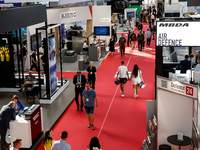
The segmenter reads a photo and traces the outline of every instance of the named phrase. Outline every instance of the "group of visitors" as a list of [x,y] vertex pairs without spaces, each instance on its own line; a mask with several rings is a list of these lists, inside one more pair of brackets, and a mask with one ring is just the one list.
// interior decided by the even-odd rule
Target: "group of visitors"
[[[23,105],[19,99],[17,95],[13,95],[13,96],[10,102],[6,105],[5,105],[1,108],[0,115],[0,127],[1,143],[1,150],[2,150],[9,147],[11,143],[7,143],[6,141],[6,137],[7,129],[9,129],[9,123],[11,120],[15,120],[17,114],[18,114],[22,111],[24,110],[24,106]],[[15,142],[16,143],[17,139]],[[19,143],[18,141],[17,143]],[[14,141],[13,142],[14,144]]]
[[[60,140],[56,141],[53,139],[54,135],[53,131],[50,129],[49,129],[45,131],[45,135],[43,139],[43,143],[45,150],[71,150],[71,147],[66,141],[68,137],[68,132],[66,131],[62,131],[60,136]],[[87,150],[94,150],[96,148],[98,150],[100,150],[101,147],[99,143],[99,139],[97,137],[93,137],[90,142],[88,146]]]
[[[84,105],[85,109],[89,123],[88,126],[88,128],[92,127],[92,130],[95,130],[94,123],[94,110],[95,104],[97,108],[98,106],[98,101],[97,96],[95,90],[95,82],[97,79],[96,68],[97,67],[93,66],[93,62],[92,61],[89,63],[89,67],[87,69],[87,80],[84,74],[81,74],[81,71],[77,71],[77,75],[75,75],[73,79],[73,83],[75,86],[75,99],[77,106],[77,110],[81,109],[81,111],[83,111],[83,107]],[[81,102],[81,106],[80,108],[79,100],[79,96],[80,95]],[[86,90],[85,88],[86,86]]]

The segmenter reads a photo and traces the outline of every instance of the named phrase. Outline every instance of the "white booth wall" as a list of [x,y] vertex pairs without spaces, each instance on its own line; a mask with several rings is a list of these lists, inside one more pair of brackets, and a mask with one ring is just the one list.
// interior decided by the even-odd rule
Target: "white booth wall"
[[[93,27],[96,26],[109,26],[110,28],[110,36],[100,36],[100,38],[101,40],[105,40],[106,42],[106,46],[111,37],[111,6],[93,6],[92,8],[93,14],[92,12],[93,16]],[[102,21],[100,20],[104,19],[107,21]],[[94,33],[94,28],[92,30]],[[98,39],[99,37],[99,36],[97,37]]]
[[[177,135],[179,131],[180,132],[189,137],[191,137],[192,129],[192,123],[193,103],[193,99],[173,93],[162,90],[158,90],[158,99],[157,103],[158,113],[158,146],[162,144],[166,144],[170,145],[172,149],[178,149],[178,146],[170,144],[167,140],[167,137],[171,135]],[[181,149],[184,150],[188,150],[191,146],[182,146]]]

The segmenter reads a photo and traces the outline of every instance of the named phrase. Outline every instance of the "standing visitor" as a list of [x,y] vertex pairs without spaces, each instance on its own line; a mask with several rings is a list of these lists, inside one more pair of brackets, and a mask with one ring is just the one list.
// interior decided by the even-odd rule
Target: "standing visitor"
[[34,67],[37,72],[38,70],[36,59],[36,49],[35,49],[32,54],[31,56],[32,60],[32,64],[30,69],[31,71]]
[[97,67],[93,66],[93,61],[90,61],[89,66],[87,69],[87,73],[88,81],[92,84],[92,88],[95,89],[95,83],[97,79],[96,68]]
[[129,46],[129,42],[131,41],[130,38],[131,40],[130,34],[131,34],[133,30],[132,31],[131,22],[128,27],[128,33],[127,46]]
[[152,23],[154,26],[155,17],[152,13],[151,18]]
[[52,146],[52,149],[50,150],[71,150],[71,146],[66,142],[67,137],[68,139],[68,135],[67,131],[62,131],[61,136],[60,134],[61,138],[59,141],[55,141]]
[[125,55],[125,46],[126,40],[123,36],[123,34],[121,34],[121,36],[119,40],[119,44],[120,48],[121,56]]
[[141,51],[142,51],[143,42],[144,40],[144,36],[141,31],[140,29],[138,36],[137,34],[138,44],[138,50]]
[[98,103],[97,96],[95,90],[94,90],[90,87],[90,83],[88,81],[86,84],[86,90],[85,88],[82,94],[83,96],[83,101],[85,108],[86,113],[88,118],[89,123],[88,128],[92,127],[92,130],[95,130],[94,123],[94,112],[95,102],[93,101],[96,101],[96,107],[98,107]]
[[137,39],[136,34],[135,35],[134,30],[131,35],[131,40],[132,46],[132,50],[135,48],[135,44]]
[[83,104],[82,93],[85,88],[86,79],[85,75],[81,74],[81,71],[77,71],[77,75],[75,75],[73,79],[73,83],[75,86],[75,99],[77,106],[77,110],[79,110],[79,105],[80,107],[79,102],[79,94],[81,98],[81,111],[83,111]]
[[111,54],[113,57],[113,53],[115,50],[115,43],[114,36],[112,36],[108,44],[110,49],[108,50],[110,50],[112,54]]
[[146,33],[147,43],[147,44],[145,45],[150,46],[152,33],[151,32],[149,28]]
[[43,141],[43,143],[45,150],[51,150],[52,146],[55,141],[54,138],[53,140],[54,135],[53,131],[50,129],[49,129],[45,131],[45,135]]
[[5,149],[3,148],[8,148],[10,144],[11,143],[7,143],[6,140],[6,136],[7,130],[9,127],[9,123],[11,120],[15,120],[15,117],[16,115],[14,107],[15,107],[15,103],[14,101],[10,101],[8,105],[4,105],[1,110],[0,113],[0,127],[1,143],[1,150]]
[[128,70],[126,66],[124,65],[124,61],[121,61],[121,66],[118,67],[118,71],[116,79],[117,78],[118,78],[119,75],[120,84],[121,92],[121,97],[122,97],[126,96],[124,94],[125,84],[127,81],[126,75],[127,76],[129,80]]
[[143,11],[141,11],[140,16],[140,22],[144,21],[143,20],[143,15],[144,17]]
[[19,150],[20,149],[22,145],[21,140],[22,142],[22,139],[14,138],[13,141],[13,150]]
[[132,79],[133,88],[134,94],[134,98],[138,97],[139,88],[139,84],[142,82],[144,82],[142,75],[142,73],[137,64],[135,64],[134,66],[134,70],[133,68],[130,80]]
[[142,22],[139,22],[138,28],[139,32],[141,30],[142,32],[143,26],[141,23]]

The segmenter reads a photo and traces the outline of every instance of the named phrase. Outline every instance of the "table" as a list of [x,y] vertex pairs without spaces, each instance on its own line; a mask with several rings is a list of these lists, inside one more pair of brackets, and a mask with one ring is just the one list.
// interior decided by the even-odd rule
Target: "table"
[[178,140],[178,135],[172,135],[168,137],[167,140],[168,142],[174,145],[178,145],[179,146],[179,150],[181,150],[181,146],[186,146],[191,144],[191,138],[187,137],[188,136],[183,136],[183,141]]

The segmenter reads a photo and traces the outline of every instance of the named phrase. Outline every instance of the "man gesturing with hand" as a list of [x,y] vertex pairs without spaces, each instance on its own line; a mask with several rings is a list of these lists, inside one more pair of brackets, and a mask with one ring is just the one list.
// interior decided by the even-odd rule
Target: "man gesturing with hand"
[[94,112],[95,102],[93,101],[96,101],[96,107],[98,107],[98,102],[95,90],[94,90],[90,87],[90,83],[88,81],[86,84],[86,89],[84,89],[82,94],[83,96],[83,103],[85,107],[85,109],[88,119],[89,123],[88,128],[92,127],[92,131],[93,130],[95,129],[94,124]]

